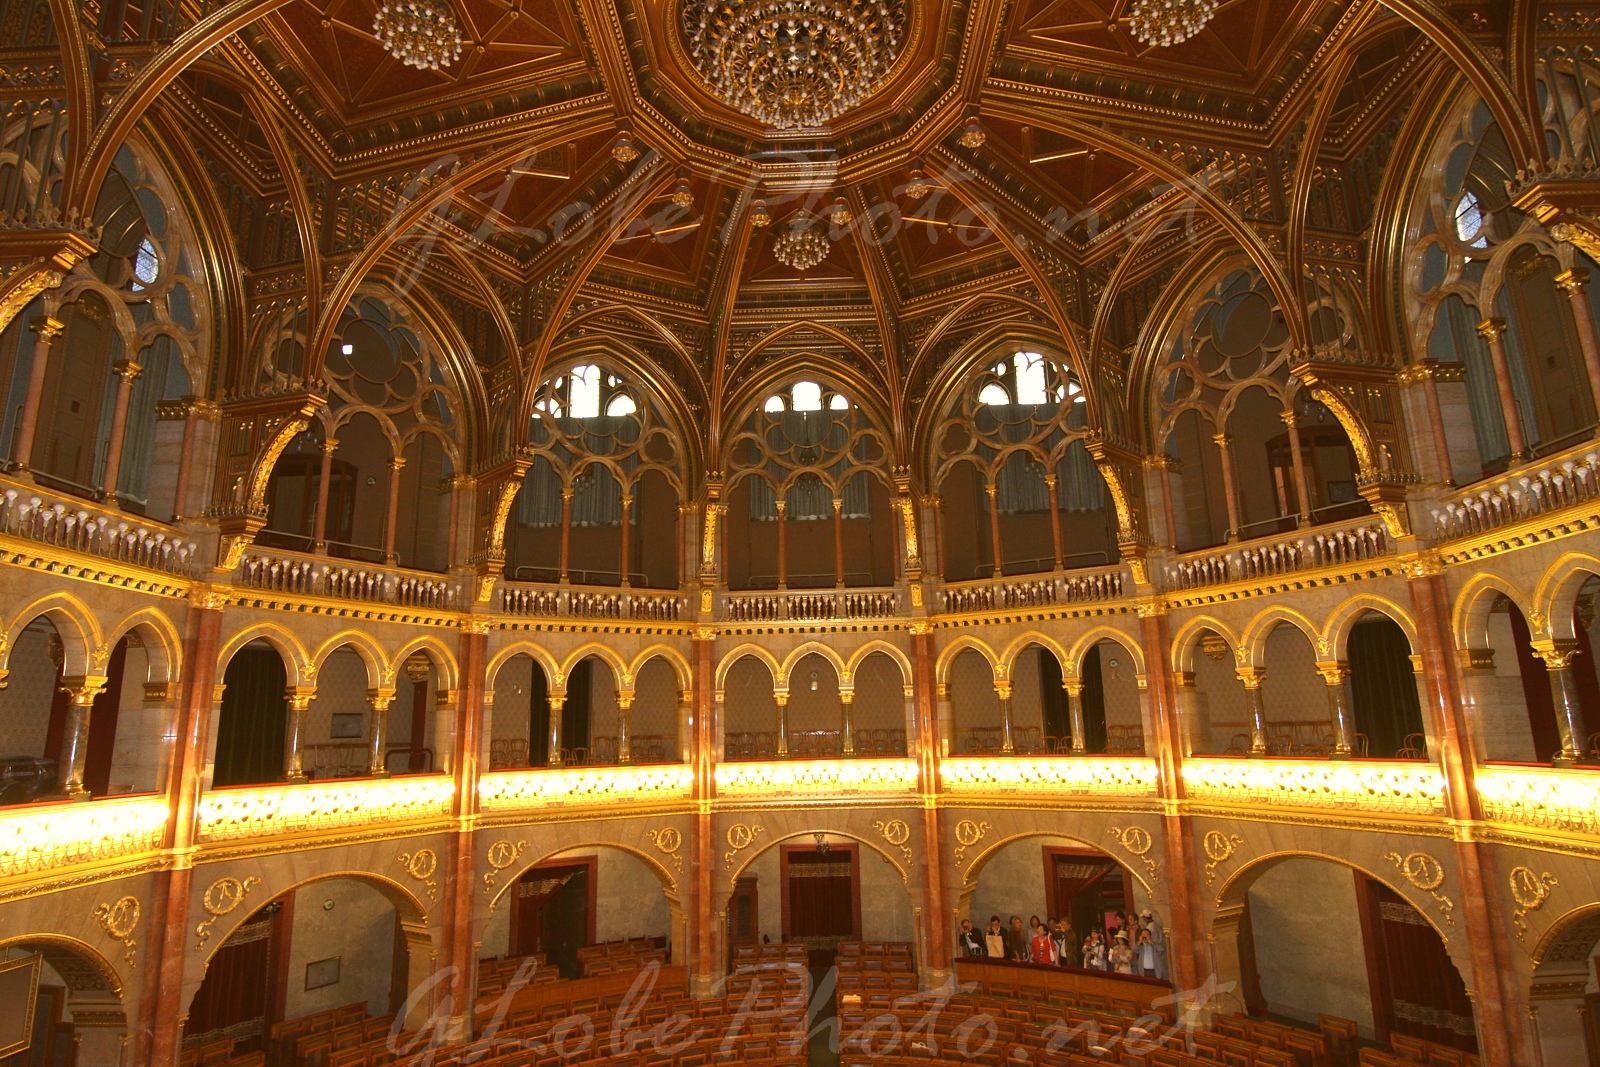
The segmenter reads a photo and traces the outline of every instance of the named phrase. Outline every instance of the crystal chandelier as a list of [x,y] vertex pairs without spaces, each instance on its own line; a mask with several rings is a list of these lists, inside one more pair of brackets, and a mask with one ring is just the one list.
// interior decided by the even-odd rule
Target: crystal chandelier
[[405,0],[394,3],[387,2],[380,5],[374,18],[373,31],[385,50],[408,66],[420,69],[438,70],[459,57],[462,43],[460,29],[452,12],[446,7],[437,6],[432,0]]
[[739,111],[778,129],[818,127],[867,98],[886,77],[899,51],[906,22],[905,0],[682,0],[681,21],[693,63],[719,98]]
[[1199,33],[1215,14],[1217,0],[1136,0],[1129,17],[1129,27],[1134,36],[1147,46],[1168,46],[1180,43]]
[[798,271],[803,272],[821,263],[828,255],[830,244],[826,236],[807,225],[795,225],[780,233],[773,241],[773,254],[778,261]]

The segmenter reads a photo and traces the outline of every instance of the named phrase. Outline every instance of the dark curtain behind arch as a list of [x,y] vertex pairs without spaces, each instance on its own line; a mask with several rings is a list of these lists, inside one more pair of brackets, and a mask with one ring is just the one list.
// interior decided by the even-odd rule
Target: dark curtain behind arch
[[224,677],[225,687],[219,719],[213,779],[214,786],[255,784],[279,781],[283,778],[286,719],[286,672],[281,658],[274,649],[242,648],[230,661]]
[[1368,754],[1375,758],[1393,758],[1404,745],[1407,735],[1424,733],[1420,706],[1410,655],[1410,644],[1403,630],[1391,619],[1380,616],[1362,620],[1353,627],[1349,638],[1347,656],[1350,669],[1350,692],[1357,731],[1368,738]]

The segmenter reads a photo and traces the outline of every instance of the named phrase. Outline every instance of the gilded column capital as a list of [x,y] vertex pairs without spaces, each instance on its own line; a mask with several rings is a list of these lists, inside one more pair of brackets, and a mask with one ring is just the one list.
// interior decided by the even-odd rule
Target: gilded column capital
[[50,344],[65,330],[65,324],[60,320],[48,315],[34,318],[29,325],[29,329],[35,333],[40,343]]
[[1581,293],[1589,281],[1589,271],[1582,267],[1573,267],[1558,273],[1553,279],[1557,285],[1569,294]]
[[1476,328],[1479,335],[1492,344],[1500,340],[1507,327],[1506,319],[1498,317],[1490,317],[1479,323]]
[[70,696],[72,704],[80,706],[92,705],[96,697],[105,691],[108,680],[105,675],[83,675],[79,676],[63,676],[60,681],[59,688]]
[[1348,661],[1342,660],[1335,661],[1319,661],[1315,663],[1315,668],[1326,684],[1332,686],[1343,684],[1350,673]]
[[132,360],[119,360],[112,363],[112,368],[114,373],[125,382],[130,383],[141,375],[144,368],[142,364]]
[[1237,676],[1247,690],[1260,688],[1264,680],[1266,673],[1264,668],[1249,666],[1236,667],[1235,672]]
[[288,703],[291,711],[302,712],[308,710],[310,702],[316,697],[317,690],[316,686],[292,685],[287,687],[284,692],[284,698]]
[[396,696],[396,690],[392,688],[368,688],[367,693],[367,698],[373,709],[378,712],[387,712]]

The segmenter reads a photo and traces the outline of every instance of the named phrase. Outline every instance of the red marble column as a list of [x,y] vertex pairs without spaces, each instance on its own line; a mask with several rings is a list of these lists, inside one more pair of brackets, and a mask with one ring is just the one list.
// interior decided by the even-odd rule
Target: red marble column
[[52,344],[65,328],[64,324],[49,314],[33,320],[29,327],[36,335],[27,391],[15,438],[15,451],[12,457],[16,470],[25,474],[29,471],[44,383]]
[[[1493,857],[1484,843],[1458,836],[1453,847],[1461,884],[1462,908],[1473,972],[1474,1010],[1483,1063],[1532,1063],[1526,1032],[1518,1021],[1522,1014],[1520,982],[1503,933],[1509,928],[1497,887],[1501,882]],[[1449,629],[1449,592],[1442,573],[1420,573],[1408,581],[1416,621],[1426,703],[1425,713],[1432,718],[1437,736],[1448,816],[1459,825],[1473,825],[1483,817],[1474,778],[1480,761],[1463,709],[1459,679],[1455,673]]]
[[923,920],[925,927],[926,979],[929,986],[936,987],[953,971],[952,948],[954,915],[945,884],[945,853],[937,800],[939,791],[940,727],[936,696],[936,651],[930,629],[926,623],[912,624],[913,687],[917,737],[918,789],[922,803],[919,831],[921,839],[921,873],[925,896]]
[[113,505],[117,503],[117,487],[120,476],[121,457],[123,452],[126,423],[133,381],[139,376],[143,369],[141,365],[131,360],[121,360],[112,365],[118,379],[114,400],[112,418],[108,434],[107,452],[102,475],[101,496]]
[[1062,540],[1058,496],[1057,476],[1053,473],[1044,476],[1048,492],[1054,563],[1054,570],[1061,570],[1063,566]]
[[176,1063],[181,1049],[180,1017],[184,1006],[182,1000],[193,871],[188,852],[195,844],[197,811],[213,707],[224,598],[203,589],[193,593],[185,625],[182,672],[175,701],[177,743],[170,748],[164,775],[169,818],[163,846],[180,858],[173,868],[155,874],[149,906],[150,945],[141,972],[141,989],[137,1024],[130,1061],[169,1067]]
[[692,835],[690,902],[690,986],[692,995],[703,998],[712,995],[719,973],[714,907],[716,866],[715,818],[711,808],[715,795],[715,738],[713,712],[716,666],[714,637],[696,637],[691,646],[692,696],[690,729],[695,811]]
[[[1188,815],[1164,814],[1162,840],[1168,885],[1170,933],[1169,960],[1174,988],[1180,992],[1200,989],[1209,971],[1207,937],[1195,909],[1201,898],[1191,820]],[[1171,662],[1171,628],[1167,614],[1141,614],[1141,639],[1149,690],[1160,796],[1166,809],[1174,812],[1185,795],[1182,777],[1184,747]],[[1188,1006],[1179,1003],[1178,1011]]]
[[484,704],[488,647],[486,619],[470,617],[460,635],[459,654],[460,677],[456,700],[455,747],[451,760],[454,788],[453,815],[460,830],[452,836],[447,871],[442,954],[444,966],[451,969],[447,988],[451,1001],[450,1032],[461,1040],[471,1039],[476,981],[476,957],[474,931],[474,889],[478,884],[476,869],[476,832],[470,828],[478,806],[479,753]]

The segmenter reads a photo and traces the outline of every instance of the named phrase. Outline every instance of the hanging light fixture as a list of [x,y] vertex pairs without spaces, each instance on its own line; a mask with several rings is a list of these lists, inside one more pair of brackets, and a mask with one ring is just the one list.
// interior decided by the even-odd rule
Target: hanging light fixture
[[803,273],[821,263],[828,255],[830,243],[826,236],[807,224],[797,222],[778,235],[773,241],[773,255],[779,262]]
[[836,197],[836,199],[829,212],[828,218],[833,225],[841,227],[848,227],[853,220],[853,215],[844,196]]
[[1129,27],[1134,36],[1144,44],[1150,47],[1175,45],[1193,37],[1203,29],[1214,15],[1217,7],[1216,0],[1136,0],[1129,15]]
[[680,8],[681,25],[693,64],[719,98],[733,108],[780,130],[821,126],[869,97],[886,77],[898,55],[906,22],[906,0],[684,0]]
[[459,58],[462,42],[460,30],[454,15],[447,6],[442,6],[430,0],[405,0],[381,4],[375,14],[373,32],[386,51],[406,65],[419,69],[439,70]]
[[750,210],[749,220],[752,227],[763,228],[771,224],[772,218],[766,202],[763,198],[758,198],[753,201]]

